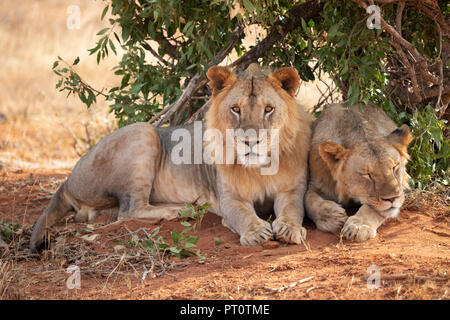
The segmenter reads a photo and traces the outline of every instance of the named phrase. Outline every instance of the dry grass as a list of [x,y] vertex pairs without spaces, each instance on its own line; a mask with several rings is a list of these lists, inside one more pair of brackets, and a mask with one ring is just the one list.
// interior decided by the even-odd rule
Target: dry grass
[[407,195],[407,197],[403,206],[408,210],[421,211],[426,212],[435,211],[449,222],[450,222],[450,189],[436,183],[435,185],[432,185],[426,190],[415,189],[410,191]]
[[[32,229],[29,225],[15,231],[12,239],[6,241],[8,249],[0,248],[0,299],[20,299],[27,298],[30,290],[37,286],[44,286],[50,283],[61,285],[67,277],[68,268],[73,265],[78,266],[84,278],[89,277],[101,284],[103,291],[114,286],[119,279],[128,279],[136,285],[142,284],[145,280],[166,275],[171,275],[170,271],[188,266],[188,262],[170,260],[170,255],[165,252],[151,253],[141,246],[127,245],[114,246],[114,241],[119,238],[128,240],[143,237],[154,231],[143,227],[131,232],[127,227],[118,227],[113,234],[105,234],[95,241],[87,241],[83,233],[89,231],[87,227],[83,232],[72,227],[67,227],[52,233],[53,243],[51,249],[44,251],[40,254],[32,254],[28,247]],[[66,224],[73,225],[71,221]]]
[[[51,66],[58,55],[72,62],[79,55],[81,60],[78,70],[85,80],[99,88],[110,87],[119,81],[110,71],[119,58],[112,56],[98,66],[94,56],[89,56],[87,49],[94,46],[96,39],[95,34],[108,23],[100,22],[100,16],[103,5],[102,1],[73,1],[69,2],[53,0],[36,1],[32,0],[24,0],[19,2],[3,0],[0,4],[0,58],[2,62],[2,71],[0,75],[0,114],[6,115],[6,121],[0,121],[0,163],[13,168],[71,168],[78,157],[74,147],[73,135],[86,139],[85,125],[89,126],[92,133],[92,139],[97,139],[113,126],[114,119],[108,112],[107,102],[101,100],[88,111],[75,96],[67,99],[65,94],[58,92],[55,88],[57,77],[51,70]],[[81,7],[81,28],[77,30],[70,30],[66,27],[67,7],[75,4]]]

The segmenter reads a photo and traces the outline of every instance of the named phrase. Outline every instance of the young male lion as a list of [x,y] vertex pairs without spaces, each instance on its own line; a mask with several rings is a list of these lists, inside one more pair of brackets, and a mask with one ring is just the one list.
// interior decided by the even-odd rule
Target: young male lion
[[[202,150],[202,136],[199,142],[195,137],[199,126],[191,125],[179,127],[155,128],[147,123],[136,123],[117,130],[104,138],[79,160],[68,179],[61,186],[36,224],[30,242],[30,248],[34,251],[43,246],[46,229],[74,209],[77,213],[76,220],[81,221],[94,219],[98,210],[119,206],[118,218],[176,218],[179,206],[160,207],[154,204],[205,202],[211,203],[211,211],[222,217],[223,224],[240,235],[241,245],[254,245],[274,238],[293,243],[300,243],[305,237],[306,231],[302,226],[303,212],[303,197],[306,189],[307,155],[309,148],[311,119],[295,102],[294,95],[299,83],[298,73],[293,68],[283,68],[271,73],[263,71],[253,64],[244,73],[236,74],[224,67],[212,67],[207,73],[212,91],[212,104],[206,115],[206,128],[215,130],[216,135],[204,146],[215,163],[207,164],[195,154],[188,153],[190,163],[174,161],[179,152],[180,144],[173,139],[188,133],[190,141],[184,142]],[[218,161],[220,149],[228,139],[227,130],[238,131],[232,138],[232,155],[227,154],[227,161]],[[258,217],[255,207],[267,212],[274,210],[276,217],[272,224]],[[260,173],[269,162],[276,170],[267,174]],[[268,129],[260,135],[245,134],[245,130],[257,130]],[[267,152],[262,153],[261,146],[266,146]]]
[[[357,105],[350,107],[338,104],[327,106],[313,125],[313,134],[309,159],[310,180],[305,199],[305,205],[308,216],[314,221],[318,229],[325,231],[336,233],[342,229],[341,233],[345,238],[360,241],[365,241],[376,236],[376,230],[386,219],[396,217],[404,200],[403,189],[408,187],[408,176],[405,168],[408,158],[407,147],[412,138],[409,129],[405,124],[398,129],[394,123],[379,107]],[[352,201],[362,205],[354,216],[348,217],[343,207],[349,205]]]

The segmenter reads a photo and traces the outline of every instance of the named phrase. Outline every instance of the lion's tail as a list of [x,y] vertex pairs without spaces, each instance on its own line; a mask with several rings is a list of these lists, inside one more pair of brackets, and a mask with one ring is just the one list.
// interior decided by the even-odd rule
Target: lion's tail
[[46,241],[45,236],[46,229],[61,219],[65,216],[72,210],[72,205],[66,200],[65,194],[66,182],[64,182],[59,188],[53,196],[49,204],[45,210],[36,223],[33,230],[30,240],[30,250],[34,253],[43,249],[47,245]]

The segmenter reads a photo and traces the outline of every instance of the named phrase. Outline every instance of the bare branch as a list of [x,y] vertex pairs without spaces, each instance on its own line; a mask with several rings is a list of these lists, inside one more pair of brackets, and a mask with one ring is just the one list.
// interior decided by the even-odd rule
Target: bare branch
[[145,49],[149,51],[151,54],[165,65],[168,67],[173,68],[175,67],[175,65],[164,59],[151,47],[151,45],[144,41],[142,42],[145,46]]
[[202,116],[209,108],[211,104],[211,100],[207,101],[202,107],[197,110],[186,123],[187,124],[193,123],[192,122],[197,120],[202,117]]
[[[440,114],[443,115],[447,106],[444,102],[442,108],[439,108],[441,98],[447,95],[449,91],[448,83],[448,79],[444,73],[443,66],[445,62],[441,54],[443,43],[442,37],[448,37],[449,30],[449,26],[441,12],[436,0],[417,0],[413,1],[399,0],[394,1],[388,0],[372,0],[368,3],[397,3],[397,7],[396,24],[395,29],[390,25],[380,16],[380,22],[385,31],[393,38],[389,43],[396,51],[410,79],[413,92],[409,91],[408,86],[397,88],[397,95],[403,101],[413,103],[417,103],[430,98],[437,98],[436,107],[440,110]],[[439,54],[434,65],[439,64],[439,69],[432,67],[427,58],[420,54],[416,47],[411,43],[402,37],[401,27],[402,15],[406,4],[415,5],[418,9],[435,22],[439,34],[440,48]],[[367,11],[368,4],[361,0],[351,0]],[[402,78],[399,83],[406,79]],[[392,82],[398,82],[398,79]]]
[[403,0],[398,3],[396,19],[396,29],[400,36],[402,35],[401,27],[402,25],[402,19],[403,11],[405,7],[405,0]]
[[263,56],[267,49],[271,48],[279,39],[285,36],[293,30],[301,25],[302,18],[306,21],[312,18],[319,16],[324,4],[316,0],[310,1],[295,6],[289,10],[283,20],[278,19],[271,28],[271,29],[267,37],[237,60],[233,62],[230,66],[243,70],[252,63],[257,61],[257,59]]
[[389,41],[389,44],[395,48],[404,66],[408,72],[411,79],[413,91],[414,95],[415,95],[416,101],[421,101],[421,96],[420,91],[417,80],[416,73],[414,66],[409,61],[406,55],[402,49],[400,45],[399,45],[394,41]]
[[[425,79],[435,84],[439,84],[439,79],[435,76],[428,70],[428,66],[426,58],[425,58],[420,54],[415,46],[401,36],[397,31],[397,30],[390,25],[380,16],[380,22],[383,27],[392,37],[412,55],[415,60],[415,62],[419,67],[420,71]],[[367,10],[368,6],[366,3],[360,0],[351,0],[356,3],[366,10]]]
[[[168,121],[172,115],[176,112],[182,112],[189,104],[192,100],[196,92],[206,84],[207,80],[203,78],[200,74],[196,74],[189,82],[183,93],[178,100],[173,103],[164,109],[150,120],[149,123],[154,123],[156,127]],[[229,44],[218,52],[213,61],[209,62],[208,67],[210,67],[223,61],[226,57],[234,48],[241,37],[244,31],[242,23],[238,23],[238,24],[231,34],[231,38]]]

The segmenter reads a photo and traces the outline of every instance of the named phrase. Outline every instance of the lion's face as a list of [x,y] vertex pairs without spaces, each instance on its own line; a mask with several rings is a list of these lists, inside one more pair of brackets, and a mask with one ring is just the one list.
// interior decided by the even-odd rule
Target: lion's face
[[411,139],[411,135],[407,126],[402,126],[383,139],[356,144],[352,149],[346,149],[335,142],[326,142],[320,145],[319,152],[321,156],[329,166],[340,193],[363,204],[368,205],[387,218],[392,218],[397,216],[404,201],[404,190],[407,186],[408,176],[405,168],[408,157],[405,150]]
[[[281,139],[292,140],[297,126],[294,122],[298,116],[298,111],[295,103],[294,96],[299,84],[299,77],[295,69],[289,68],[280,69],[270,74],[263,71],[256,65],[250,65],[243,74],[235,74],[225,67],[214,67],[208,70],[207,74],[213,94],[213,101],[211,107],[206,116],[208,128],[214,128],[221,131],[224,138],[221,142],[225,146],[227,137],[234,141],[233,146],[237,163],[247,166],[263,166],[269,162],[273,149],[284,143],[280,143]],[[228,143],[225,147],[230,147]]]

